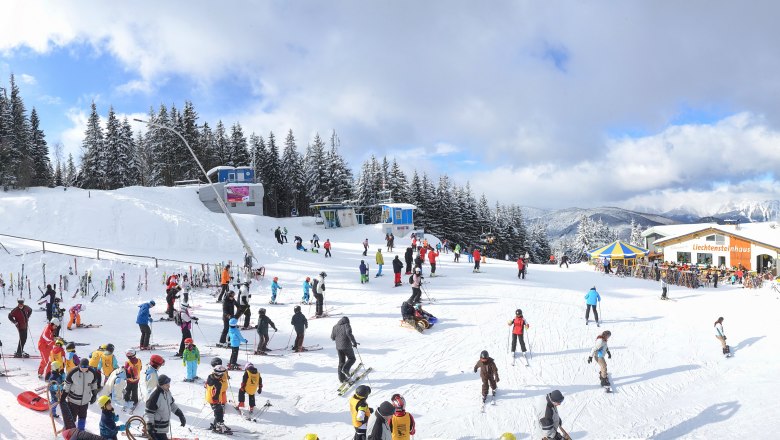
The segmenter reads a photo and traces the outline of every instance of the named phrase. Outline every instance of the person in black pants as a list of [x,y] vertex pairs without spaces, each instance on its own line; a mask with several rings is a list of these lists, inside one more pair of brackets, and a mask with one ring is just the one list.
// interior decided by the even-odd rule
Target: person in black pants
[[356,360],[353,348],[356,348],[358,344],[354,338],[349,320],[349,318],[345,316],[332,328],[331,339],[336,342],[336,347],[339,361],[338,368],[338,376],[340,382],[345,382],[351,375],[350,371]]
[[47,297],[46,307],[46,311],[47,321],[51,321],[53,315],[52,313],[55,301],[56,293],[52,287],[51,284],[47,284],[45,293],[38,299],[41,300]]
[[268,351],[267,345],[270,338],[268,334],[269,325],[276,333],[277,329],[273,322],[266,314],[266,308],[259,308],[259,317],[257,327],[257,333],[259,334],[260,340],[257,349],[257,353],[264,353]]
[[227,336],[229,328],[229,323],[230,319],[236,317],[235,313],[237,305],[235,298],[235,292],[231,290],[227,294],[227,296],[224,301],[222,309],[223,313],[223,329],[220,337],[219,344],[226,344]]
[[410,246],[406,248],[405,255],[405,263],[406,261],[405,270],[405,274],[408,275],[412,273],[412,269],[413,255],[414,251],[412,247]]
[[316,311],[315,315],[320,318],[323,314],[324,302],[324,297],[323,293],[325,289],[324,278],[328,275],[324,272],[321,272],[319,277],[314,279],[314,283],[312,287],[313,293],[316,300]]
[[295,352],[300,352],[304,351],[303,344],[305,329],[308,328],[308,321],[301,311],[301,306],[295,306],[294,311],[295,312],[291,320],[291,323],[294,327],[296,334],[295,344],[294,342],[293,348]]

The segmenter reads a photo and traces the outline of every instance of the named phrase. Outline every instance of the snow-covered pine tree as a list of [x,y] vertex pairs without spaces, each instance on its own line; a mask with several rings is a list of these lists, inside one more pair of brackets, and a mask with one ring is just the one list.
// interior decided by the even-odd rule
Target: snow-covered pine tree
[[[577,231],[572,245],[573,247],[574,257],[585,255],[586,251],[596,248],[597,234],[596,226],[594,223],[587,215],[581,214],[579,218]],[[555,257],[559,258],[563,255],[560,254]],[[565,248],[562,252],[566,252]]]
[[534,222],[530,229],[530,245],[528,251],[532,262],[540,264],[547,262],[548,258],[552,251],[550,245],[546,226],[541,222]]
[[[204,122],[199,134],[201,154],[197,155],[207,172],[219,164],[216,148],[216,144],[215,137],[208,123]],[[197,178],[205,182],[205,177],[200,173]]]
[[238,167],[239,166],[249,166],[250,164],[249,154],[246,137],[244,136],[241,124],[237,122],[231,127],[230,146],[230,159],[226,165]]
[[31,157],[32,147],[30,141],[30,125],[26,115],[26,109],[19,89],[15,82],[14,75],[11,73],[10,82],[10,101],[11,125],[10,127],[11,137],[9,165],[12,171],[11,177],[12,181],[12,185],[20,187],[28,187],[32,182],[34,171]]
[[308,199],[313,202],[322,201],[327,194],[327,169],[325,161],[326,160],[325,145],[317,132],[313,141],[307,148],[304,163],[304,170],[306,190]]
[[290,129],[285,140],[285,147],[283,151],[281,163],[282,185],[282,215],[289,216],[294,208],[301,214],[308,212],[308,198],[306,192],[302,157],[298,151],[294,135],[292,129]]
[[479,234],[486,234],[492,232],[492,228],[494,223],[494,215],[490,208],[486,197],[483,192],[477,206],[477,223],[479,227]]
[[217,124],[215,129],[214,136],[215,158],[217,162],[215,166],[226,166],[230,165],[230,141],[227,135],[225,127],[221,119]]
[[279,150],[273,132],[270,132],[267,143],[268,153],[264,172],[267,176],[267,180],[266,197],[269,202],[269,208],[268,212],[270,216],[280,217],[285,215],[280,206],[280,197],[281,181],[283,177],[281,174],[280,165]]
[[82,149],[83,153],[80,168],[76,176],[76,186],[86,189],[107,189],[106,180],[106,168],[109,164],[106,152],[104,136],[95,102],[91,102],[91,111],[88,120],[84,138],[82,142]]
[[[176,146],[180,145],[181,141],[174,133],[164,129],[151,128],[147,131],[148,136],[147,140],[150,145],[153,159],[151,168],[153,173],[150,181],[152,186],[164,185],[172,187],[174,179],[174,166],[170,150]],[[166,126],[172,126],[171,119],[167,107],[161,103],[156,116],[152,116],[153,120],[158,124]]]
[[387,184],[388,189],[390,190],[394,201],[400,203],[410,203],[409,186],[406,175],[403,172],[395,159],[394,158],[390,169]]
[[55,174],[54,172],[53,182],[54,186],[63,186],[64,181],[63,176],[62,162],[57,162],[55,166]]
[[329,166],[330,177],[327,182],[328,194],[329,201],[343,201],[353,199],[353,175],[347,163],[339,153],[339,149],[341,145],[340,140],[334,129],[330,138],[330,149],[326,158],[326,166]]
[[64,169],[64,186],[68,187],[69,186],[73,186],[76,180],[78,173],[77,169],[75,165],[73,157],[71,153],[69,153],[67,163]]
[[135,139],[135,161],[137,162],[138,180],[138,184],[144,186],[153,186],[153,177],[155,173],[153,169],[153,163],[154,157],[152,147],[149,141],[149,131],[146,136],[139,132]]
[[128,165],[122,167],[122,172],[119,176],[121,184],[120,187],[132,186],[141,184],[140,173],[140,167],[136,142],[133,136],[132,128],[127,117],[125,117],[122,122],[120,129],[120,143],[124,148],[120,151],[119,160]]
[[40,121],[35,107],[33,107],[30,116],[30,132],[29,136],[30,144],[30,154],[32,162],[33,175],[31,181],[31,186],[50,186],[52,183],[52,176],[53,172],[51,163],[49,157],[49,151],[44,132],[39,127]]
[[15,182],[15,171],[11,165],[12,149],[12,122],[10,100],[8,99],[6,90],[4,87],[0,95],[0,184],[5,188]]
[[640,224],[635,222],[633,218],[631,220],[630,230],[629,243],[635,246],[644,247],[644,238],[642,235],[643,228]]
[[[180,119],[180,131],[181,133],[203,165],[206,171],[210,170],[203,161],[207,157],[204,144],[201,140],[201,135],[198,125],[198,115],[191,101],[185,101],[184,107]],[[185,147],[179,160],[181,169],[180,180],[206,179],[190,153]]]
[[104,142],[106,158],[108,166],[105,172],[105,184],[104,189],[115,189],[124,186],[121,176],[125,174],[125,169],[129,164],[124,150],[127,148],[122,144],[120,123],[116,116],[113,107],[110,105],[106,123],[105,138]]

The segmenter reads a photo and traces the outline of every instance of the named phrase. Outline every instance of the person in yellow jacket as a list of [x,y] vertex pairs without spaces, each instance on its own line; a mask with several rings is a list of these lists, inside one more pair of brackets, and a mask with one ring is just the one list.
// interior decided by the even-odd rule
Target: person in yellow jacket
[[224,423],[224,409],[227,402],[227,389],[229,385],[227,379],[227,369],[222,364],[221,359],[217,358],[213,361],[214,368],[213,371],[207,378],[205,388],[205,397],[206,403],[210,405],[214,414],[214,421],[208,428],[218,433],[227,434],[233,433]]
[[89,358],[89,366],[97,369],[101,359],[102,359],[103,353],[106,348],[107,344],[101,344],[98,349],[90,353]]
[[105,377],[108,381],[108,377],[113,371],[119,367],[114,352],[115,346],[110,343],[105,346],[97,368],[102,370],[103,377]]
[[355,429],[355,433],[354,440],[366,440],[366,434],[369,418],[372,412],[366,401],[371,392],[371,388],[366,385],[360,385],[357,388],[355,393],[349,401],[352,419],[352,423]]
[[76,349],[75,343],[69,342],[66,346],[65,356],[64,363],[65,367],[65,371],[69,373],[73,369],[78,367],[80,363],[80,357],[75,353]]
[[254,410],[256,405],[255,398],[255,394],[262,394],[262,378],[256,367],[251,363],[247,363],[239,392],[238,401],[239,399],[238,408],[243,408],[246,394],[249,396],[249,401],[250,415]]
[[394,412],[389,422],[392,440],[410,440],[411,436],[414,435],[416,431],[414,418],[411,414],[405,411],[405,399],[399,394],[394,394],[391,399],[391,402],[394,408]]
[[223,296],[228,292],[229,288],[229,284],[231,279],[230,270],[230,266],[228,263],[223,269],[221,273],[220,283],[221,285],[221,290],[218,297],[217,302],[222,302]]
[[381,249],[377,249],[377,252],[375,258],[376,263],[378,266],[378,270],[375,276],[376,277],[382,276],[382,268],[384,264],[384,260],[383,255],[381,252]]

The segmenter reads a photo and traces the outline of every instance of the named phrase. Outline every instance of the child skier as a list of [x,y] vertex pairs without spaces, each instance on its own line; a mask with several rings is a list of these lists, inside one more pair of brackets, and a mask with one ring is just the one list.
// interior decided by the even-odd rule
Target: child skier
[[142,367],[142,361],[136,357],[136,351],[133,349],[127,349],[126,354],[127,360],[124,365],[124,368],[126,376],[126,384],[123,398],[124,398],[126,408],[130,409],[130,408],[134,409],[138,403],[138,387],[141,375]]
[[101,344],[98,349],[94,351],[89,354],[89,363],[90,367],[97,368],[102,358],[104,352],[106,348],[107,344]]
[[553,440],[572,440],[562,426],[562,422],[558,413],[558,408],[562,403],[564,399],[562,393],[558,390],[554,390],[546,395],[537,412],[536,419],[536,430],[533,438],[541,438]]
[[270,339],[268,333],[269,325],[276,333],[277,329],[273,322],[266,314],[266,309],[262,308],[259,311],[259,317],[257,327],[257,332],[259,335],[260,340],[257,347],[255,354],[265,354],[268,350],[267,345]]
[[51,351],[49,357],[49,362],[52,363],[56,361],[61,362],[64,369],[65,361],[65,357],[66,353],[64,347],[66,342],[61,338],[56,338],[55,341],[54,346]]
[[499,381],[497,367],[494,361],[489,355],[487,350],[483,350],[480,354],[480,359],[476,364],[473,371],[476,373],[479,369],[482,382],[482,403],[485,403],[488,391],[488,387],[492,388],[492,394],[494,399],[495,399],[497,384]]
[[80,313],[81,311],[86,309],[85,305],[80,304],[76,304],[69,309],[69,313],[70,317],[67,327],[68,330],[72,330],[73,323],[75,323],[76,327],[82,327]]
[[403,263],[397,254],[392,262],[394,277],[394,286],[397,287],[402,285],[401,278],[401,272],[403,268]]
[[80,364],[80,360],[79,356],[75,353],[76,347],[74,342],[70,342],[66,345],[65,354],[65,369],[68,373],[74,368],[76,368]]
[[355,430],[354,440],[366,440],[366,433],[369,419],[372,412],[366,401],[371,392],[371,388],[366,385],[361,385],[357,387],[356,391],[349,402],[352,419],[352,423]]
[[524,338],[524,331],[531,325],[524,319],[523,314],[521,309],[517,309],[515,318],[508,323],[508,325],[512,326],[512,338],[511,349],[514,358],[516,350],[516,345],[519,340],[520,343],[521,351],[525,357],[526,349]]
[[231,429],[224,425],[224,408],[227,401],[227,389],[229,385],[227,379],[227,373],[226,368],[222,365],[220,360],[220,363],[214,366],[213,371],[208,377],[206,381],[206,401],[211,407],[214,414],[214,421],[209,427],[212,431],[220,433],[231,433]]
[[114,350],[115,348],[113,344],[107,343],[104,351],[103,351],[97,367],[101,372],[106,379],[114,370],[118,368],[118,364],[116,359],[114,355]]
[[243,375],[238,398],[239,399],[238,408],[244,408],[245,396],[249,395],[249,401],[250,415],[254,410],[256,405],[255,394],[262,394],[262,378],[256,367],[252,363],[248,363],[245,368],[245,371]]
[[435,251],[431,250],[426,254],[428,255],[428,259],[431,267],[431,272],[430,276],[435,278],[436,266],[436,258],[440,255],[438,251]]
[[608,388],[611,385],[608,379],[607,366],[604,357],[605,353],[611,360],[611,353],[608,347],[608,341],[611,336],[611,332],[607,330],[596,338],[596,342],[587,361],[590,364],[595,356],[596,360],[600,367],[600,371],[599,375],[602,387]]
[[413,416],[409,413],[405,411],[405,398],[399,394],[394,394],[391,398],[391,403],[394,409],[393,415],[389,422],[389,426],[394,438],[401,439],[407,439],[415,435],[415,422]]
[[145,372],[146,395],[147,399],[148,399],[158,386],[159,369],[165,364],[165,360],[160,356],[155,354],[150,357],[149,364]]
[[331,252],[331,243],[328,238],[326,240],[323,246],[326,251],[325,256],[325,258],[332,257]]
[[368,268],[364,260],[361,260],[361,262],[359,266],[361,284],[368,283]]
[[282,288],[278,283],[278,277],[274,277],[272,281],[271,288],[272,294],[270,304],[276,304],[276,299],[278,290],[281,290]]
[[589,314],[591,309],[593,310],[595,321],[596,319],[597,326],[600,326],[599,318],[598,317],[597,306],[601,299],[599,294],[594,286],[588,291],[584,297],[586,301],[586,326],[589,322]]
[[305,333],[305,329],[308,328],[308,321],[306,317],[302,314],[300,306],[295,306],[294,310],[294,314],[291,320],[291,325],[293,325],[296,333],[296,338],[293,346],[294,352],[302,352],[306,350],[303,347],[303,342]]
[[185,347],[182,358],[183,362],[183,366],[186,366],[186,375],[185,382],[194,382],[194,380],[198,378],[197,373],[197,368],[200,362],[200,355],[199,350],[194,343],[192,338],[187,338],[185,341]]
[[54,361],[50,363],[50,370],[45,379],[49,385],[48,387],[50,395],[51,409],[52,416],[55,418],[60,418],[57,414],[57,408],[59,405],[61,395],[66,375],[63,367],[63,363],[59,361]]
[[726,336],[724,332],[722,324],[724,319],[723,317],[719,317],[714,323],[714,327],[716,332],[715,336],[721,343],[722,347],[722,351],[725,357],[731,357],[730,351],[730,347],[726,343]]
[[240,330],[237,328],[238,323],[237,319],[231,318],[229,322],[230,327],[228,335],[230,341],[231,351],[231,356],[227,368],[233,370],[240,368],[237,364],[238,352],[240,347],[242,343],[248,342],[248,340],[243,337]]
[[116,423],[120,418],[115,413],[110,396],[105,395],[98,398],[97,401],[98,405],[102,412],[99,425],[101,438],[112,440],[118,440],[117,437],[118,433],[125,430],[125,425],[123,424],[117,427]]
[[311,285],[311,279],[310,277],[306,277],[305,281],[303,283],[303,295],[301,304],[309,304],[310,299],[310,295],[309,293],[312,286]]

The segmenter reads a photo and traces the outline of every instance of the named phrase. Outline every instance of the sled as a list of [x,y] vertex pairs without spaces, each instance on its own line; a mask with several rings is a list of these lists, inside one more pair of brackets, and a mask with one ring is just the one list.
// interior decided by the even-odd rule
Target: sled
[[31,391],[25,391],[17,396],[17,400],[19,404],[27,408],[40,412],[49,410],[49,401],[42,397]]

